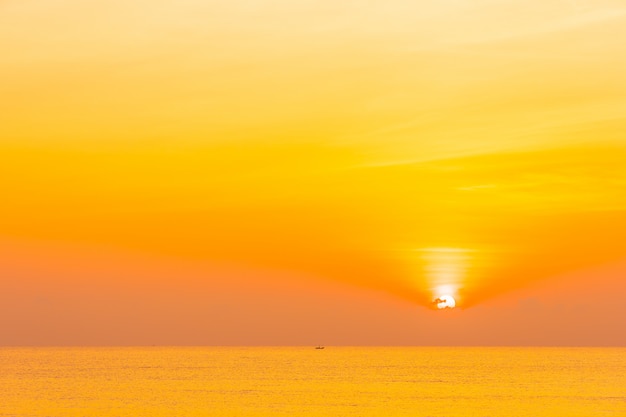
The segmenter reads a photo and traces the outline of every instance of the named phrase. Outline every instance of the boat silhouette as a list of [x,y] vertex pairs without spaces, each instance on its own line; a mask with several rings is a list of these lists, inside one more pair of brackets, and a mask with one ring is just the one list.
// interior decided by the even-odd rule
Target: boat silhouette
[[319,345],[316,347],[314,348],[318,350],[320,349],[324,349],[326,347]]

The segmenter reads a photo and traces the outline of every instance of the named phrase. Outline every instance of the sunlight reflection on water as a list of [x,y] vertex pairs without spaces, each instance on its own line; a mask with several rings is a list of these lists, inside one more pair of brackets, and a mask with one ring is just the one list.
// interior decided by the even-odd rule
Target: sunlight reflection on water
[[626,415],[626,348],[371,348],[329,347],[323,351],[310,348],[156,348],[0,348],[0,416],[68,416],[91,415],[109,416],[128,415],[140,416],[203,415],[237,416],[286,415],[432,416],[440,415],[521,416],[538,415],[561,416]]

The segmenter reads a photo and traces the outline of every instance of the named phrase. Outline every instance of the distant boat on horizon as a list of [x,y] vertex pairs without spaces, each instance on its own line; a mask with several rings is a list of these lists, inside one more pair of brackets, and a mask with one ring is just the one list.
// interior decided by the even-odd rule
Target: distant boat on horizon
[[314,348],[317,350],[323,349],[326,347],[319,345]]

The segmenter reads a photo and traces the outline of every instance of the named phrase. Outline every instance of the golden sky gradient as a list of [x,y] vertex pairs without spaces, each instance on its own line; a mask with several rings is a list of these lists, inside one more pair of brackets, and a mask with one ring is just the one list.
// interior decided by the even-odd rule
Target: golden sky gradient
[[[420,329],[433,329],[436,323],[461,335],[464,326],[474,330],[466,339],[437,339],[447,343],[507,343],[490,337],[493,322],[483,310],[506,299],[511,320],[524,326],[540,322],[516,303],[530,290],[570,275],[577,285],[567,286],[569,305],[589,304],[596,313],[584,340],[563,328],[563,312],[546,312],[564,333],[561,339],[526,334],[535,343],[626,343],[612,334],[592,333],[598,321],[625,328],[603,298],[626,295],[623,262],[626,254],[626,5],[623,1],[378,1],[369,3],[318,1],[154,1],[0,0],[0,249],[0,282],[4,288],[5,343],[151,343],[131,329],[164,327],[166,343],[309,343],[297,321],[314,314],[294,301],[317,294],[332,306],[320,323],[345,323],[362,330],[340,343],[422,343],[425,339],[402,339],[397,317],[408,308],[418,317]],[[229,322],[214,339],[195,339],[179,325],[199,318]],[[451,314],[423,309],[444,292],[454,294],[460,309]],[[365,320],[394,321],[397,331],[369,337]],[[98,317],[100,329],[78,330],[74,315]],[[265,333],[250,330],[246,317],[266,317]],[[59,333],[45,333],[35,323],[45,315]],[[273,304],[271,311],[254,299],[260,290]],[[147,303],[141,314],[132,308],[131,299]],[[109,317],[103,312],[117,306],[123,313]],[[545,288],[535,294],[555,294]],[[597,289],[606,280],[606,293]]]

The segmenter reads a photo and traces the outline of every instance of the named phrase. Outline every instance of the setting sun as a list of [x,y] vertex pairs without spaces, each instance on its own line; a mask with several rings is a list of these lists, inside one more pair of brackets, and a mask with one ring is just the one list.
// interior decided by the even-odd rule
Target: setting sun
[[452,296],[448,295],[443,295],[434,300],[435,304],[436,302],[436,307],[439,309],[453,308],[456,306],[456,302],[454,298]]

